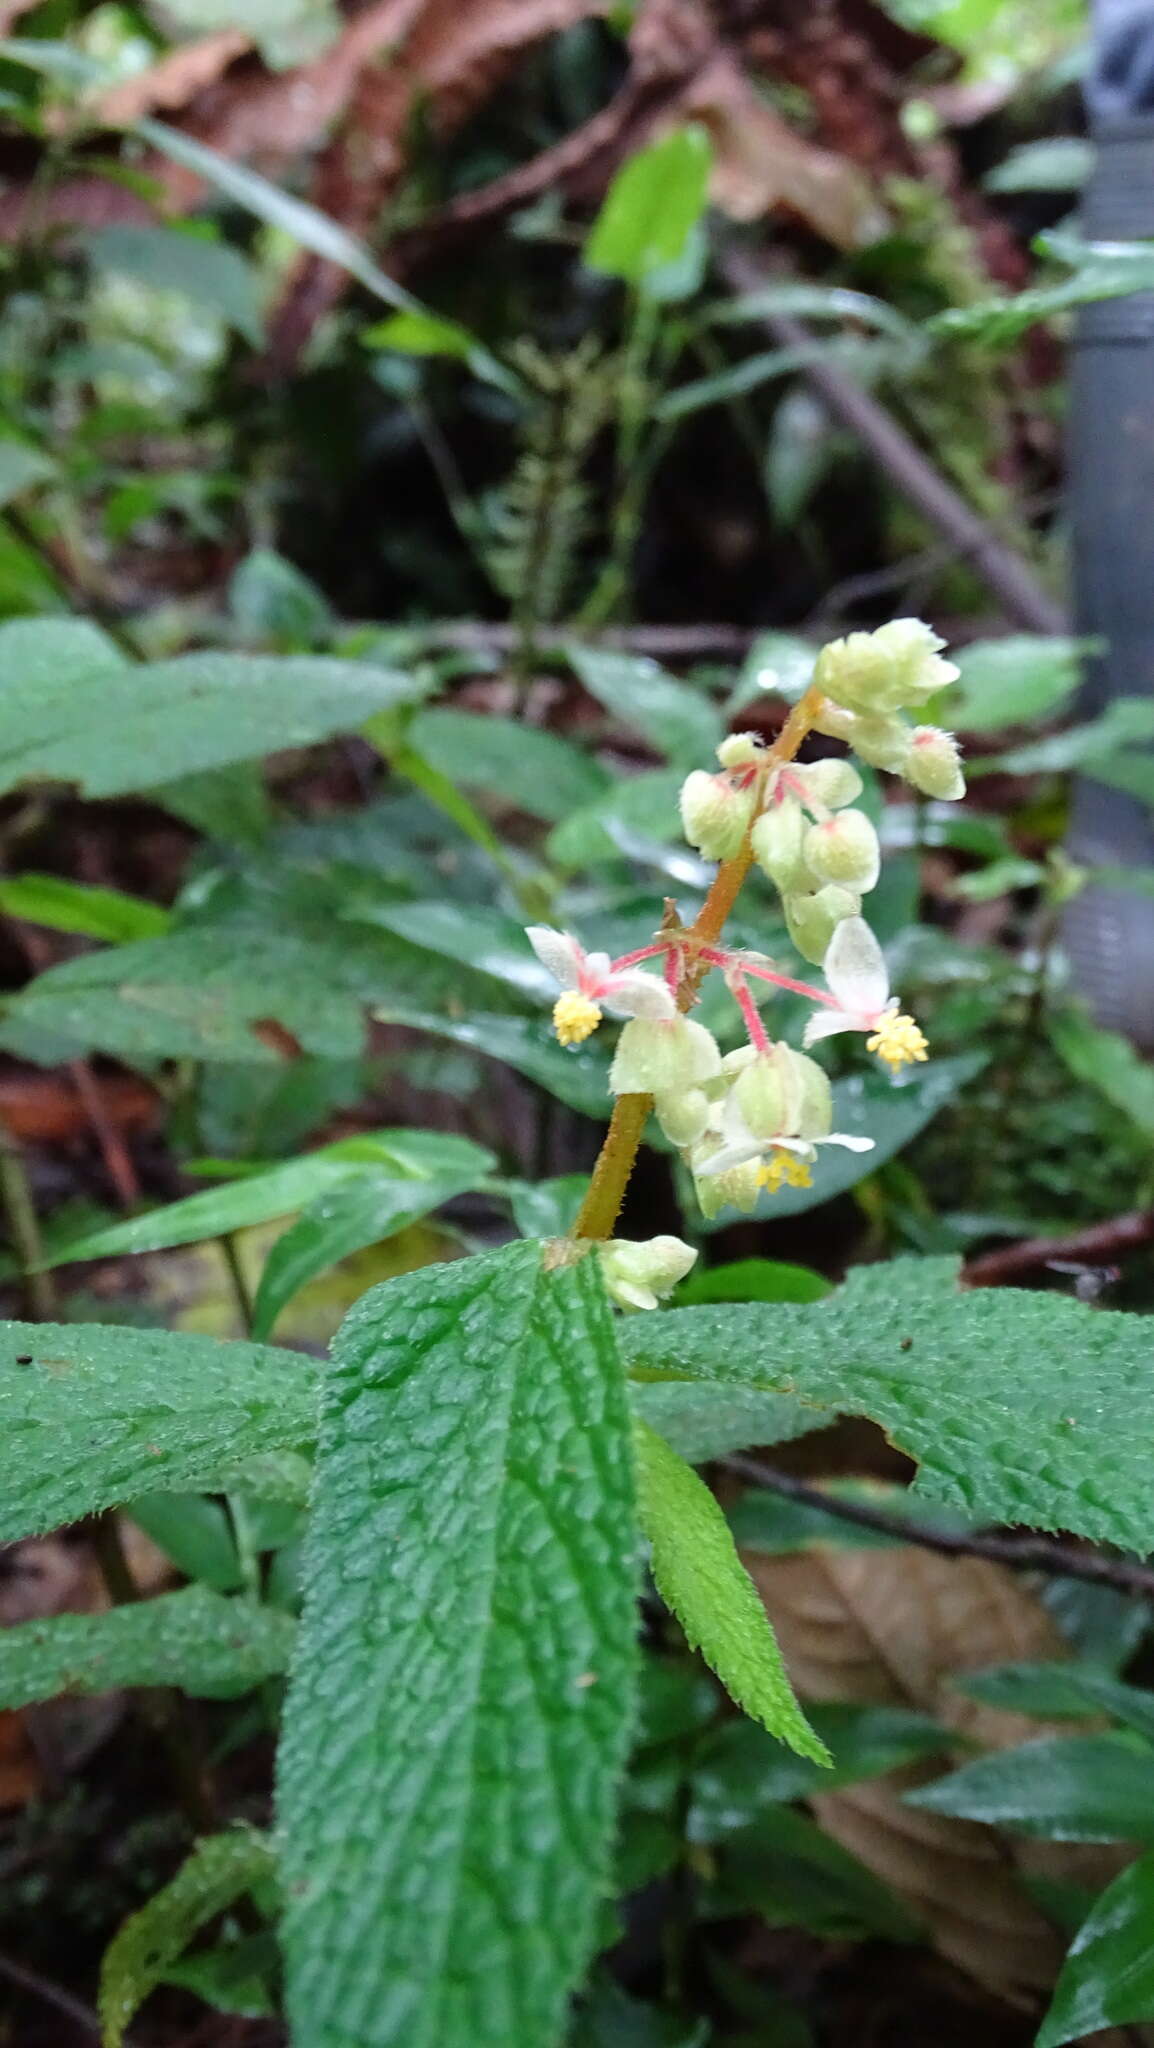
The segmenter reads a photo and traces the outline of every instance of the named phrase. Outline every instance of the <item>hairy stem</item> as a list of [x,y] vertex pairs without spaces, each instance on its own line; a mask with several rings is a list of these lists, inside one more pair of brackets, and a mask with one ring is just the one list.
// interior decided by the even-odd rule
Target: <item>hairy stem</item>
[[26,1315],[32,1321],[51,1321],[55,1317],[57,1305],[52,1275],[42,1270],[43,1249],[38,1218],[21,1149],[7,1128],[0,1123],[0,1204],[20,1274]]
[[[653,1097],[627,1094],[616,1099],[607,1134],[573,1233],[576,1238],[606,1240],[612,1236],[641,1144]],[[754,860],[748,831],[740,852],[720,866],[700,912],[688,935],[689,941],[713,945],[718,941]],[[766,751],[761,775],[794,758],[815,723],[823,698],[812,684],[789,714],[777,738]],[[678,1008],[687,1012],[696,1000],[698,988],[711,963],[694,956],[692,944],[687,949],[691,956],[677,993]]]

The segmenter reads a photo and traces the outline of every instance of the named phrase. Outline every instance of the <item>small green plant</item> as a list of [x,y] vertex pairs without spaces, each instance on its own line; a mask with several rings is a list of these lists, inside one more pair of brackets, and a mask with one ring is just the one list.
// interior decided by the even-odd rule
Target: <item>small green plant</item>
[[[560,984],[550,1057],[517,1011],[470,1017],[491,1052],[507,1040],[585,1102],[615,1096],[611,1126],[587,1189],[501,1183],[485,1150],[458,1136],[386,1130],[244,1172],[176,1204],[57,1243],[37,1264],[182,1243],[300,1210],[269,1256],[251,1313],[263,1337],[306,1278],[475,1187],[512,1201],[522,1240],[406,1274],[368,1292],[345,1319],[329,1370],[274,1346],[91,1325],[9,1324],[0,1336],[0,1401],[13,1458],[0,1534],[7,1540],[126,1504],[200,1583],[144,1603],[12,1629],[0,1639],[0,1705],[117,1683],[229,1697],[288,1670],[274,1830],[213,1834],[109,1949],[102,1998],[106,2042],[117,2048],[138,2003],[163,1979],[219,1988],[245,1970],[274,1997],[276,1928],[293,2039],[314,2048],[555,2044],[593,1950],[619,1822],[640,1674],[635,1606],[645,1562],[668,1609],[744,1713],[794,1753],[785,1800],[851,1766],[841,1723],[803,1714],[717,1499],[670,1440],[701,1456],[798,1433],[842,1411],[870,1416],[919,1464],[918,1490],[976,1519],[1031,1523],[1141,1550],[1154,1546],[1144,1443],[1150,1404],[1145,1323],[1051,1295],[959,1292],[952,1259],[924,1258],[859,1269],[826,1300],[818,1283],[735,1303],[707,1287],[694,1304],[653,1313],[693,1266],[695,1248],[668,1234],[633,1243],[616,1235],[620,1206],[649,1120],[682,1158],[704,1214],[817,1198],[806,1184],[824,1146],[869,1155],[885,1098],[868,1095],[856,1130],[837,1131],[829,1078],[812,1051],[837,1034],[862,1034],[905,1095],[928,1058],[924,1034],[891,996],[882,950],[860,913],[882,870],[858,771],[847,759],[798,760],[809,734],[828,734],[941,803],[963,793],[957,748],[945,732],[909,721],[958,676],[927,627],[905,619],[825,646],[776,741],[723,737],[716,771],[689,765],[713,714],[670,680],[580,653],[589,684],[676,730],[682,826],[715,875],[692,923],[669,905],[654,937],[614,958],[547,924],[529,928],[536,959]],[[55,986],[76,1031],[166,1057],[264,1057],[252,1025],[273,1012],[327,1060],[353,1051],[351,987],[318,996],[306,975],[320,936],[255,959],[268,934],[225,915],[217,937],[248,948],[243,977],[213,986],[213,922],[134,924],[131,901],[28,881],[18,903],[115,943],[44,976],[10,1007],[7,1030],[24,1029]],[[267,745],[266,698],[291,692],[309,737],[359,717],[395,751],[448,743],[389,671],[323,659],[196,656],[167,667],[164,769],[216,770]],[[137,771],[130,707],[155,700],[156,668],[130,665],[71,622],[48,622],[27,645],[74,660],[68,731],[45,720],[43,694],[12,692],[6,716],[14,774],[84,776],[96,790],[130,786]],[[480,909],[379,903],[409,976],[420,954],[405,928],[457,955],[457,990],[510,935]],[[823,968],[824,987],[783,972],[750,941],[740,897],[748,882],[764,920]],[[850,1861],[825,1872],[855,1926],[907,1925]],[[939,1738],[915,1717],[886,1736],[872,1770]],[[724,1054],[698,1006],[725,1036],[710,977],[725,985],[744,1039]],[[803,1049],[770,1036],[758,998],[790,1004]],[[302,1535],[300,1622],[292,1579],[258,1561]],[[1073,1957],[1046,2040],[1086,2005]],[[611,1065],[589,1064],[604,1011],[626,1018]],[[196,1930],[232,1911],[223,1947],[180,1961]],[[1077,1955],[1104,1952],[1093,1922]],[[605,788],[586,807],[607,817]]]

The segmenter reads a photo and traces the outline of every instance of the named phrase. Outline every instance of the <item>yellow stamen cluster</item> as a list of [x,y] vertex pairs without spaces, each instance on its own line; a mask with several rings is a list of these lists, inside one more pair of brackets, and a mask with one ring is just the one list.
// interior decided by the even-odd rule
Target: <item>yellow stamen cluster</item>
[[883,1017],[878,1028],[867,1040],[867,1048],[888,1064],[895,1073],[905,1063],[925,1062],[928,1056],[928,1042],[915,1020],[906,1013],[892,1012]]
[[794,1153],[782,1149],[773,1151],[772,1157],[761,1166],[758,1175],[758,1184],[772,1193],[776,1193],[783,1184],[796,1188],[809,1188],[812,1184],[812,1176],[808,1165]]
[[594,1032],[602,1020],[602,1012],[591,999],[579,993],[566,992],[557,999],[552,1013],[554,1028],[558,1039],[563,1046],[572,1046],[582,1043]]

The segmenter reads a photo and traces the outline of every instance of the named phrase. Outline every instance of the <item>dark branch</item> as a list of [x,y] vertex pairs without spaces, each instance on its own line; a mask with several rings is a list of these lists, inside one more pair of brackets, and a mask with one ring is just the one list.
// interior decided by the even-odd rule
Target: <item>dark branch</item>
[[955,1532],[913,1521],[860,1502],[846,1500],[779,1469],[740,1453],[719,1460],[720,1467],[753,1485],[843,1521],[893,1537],[897,1542],[921,1547],[949,1557],[975,1556],[1017,1570],[1027,1570],[1104,1585],[1129,1594],[1154,1599],[1154,1568],[1135,1560],[1076,1549],[1057,1539],[1039,1535],[1005,1535],[991,1531]]
[[997,1286],[1054,1261],[1083,1261],[1090,1265],[1106,1262],[1116,1256],[1154,1242],[1154,1210],[1130,1212],[1058,1238],[1034,1238],[1020,1241],[972,1260],[963,1269],[964,1282],[971,1286]]

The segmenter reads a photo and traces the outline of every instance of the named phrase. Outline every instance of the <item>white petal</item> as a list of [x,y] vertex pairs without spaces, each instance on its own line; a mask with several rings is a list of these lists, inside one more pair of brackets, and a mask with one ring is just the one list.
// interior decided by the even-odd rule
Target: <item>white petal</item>
[[578,988],[585,957],[582,948],[571,935],[551,928],[534,926],[526,929],[526,935],[537,957],[564,989],[574,990]]
[[761,1157],[763,1148],[760,1141],[748,1135],[744,1142],[734,1142],[723,1146],[704,1163],[693,1167],[696,1178],[710,1178],[749,1163]]
[[655,1018],[672,1018],[676,1013],[676,1002],[666,983],[656,975],[637,969],[627,969],[608,976],[604,984],[603,997],[605,1004],[614,1014]]
[[812,1141],[786,1137],[776,1137],[768,1143],[776,1150],[783,1150],[812,1161],[816,1158],[815,1143],[829,1142],[829,1139]]
[[875,1139],[858,1135],[831,1133],[815,1142],[819,1144],[833,1144],[855,1152],[865,1152],[875,1148]]
[[868,1022],[864,1018],[841,1009],[824,1008],[811,1014],[803,1033],[803,1047],[808,1048],[821,1039],[849,1031],[869,1029]]
[[844,1011],[870,1016],[883,1009],[889,995],[888,973],[880,945],[869,927],[861,917],[848,917],[837,925],[826,953],[823,969],[830,990]]

